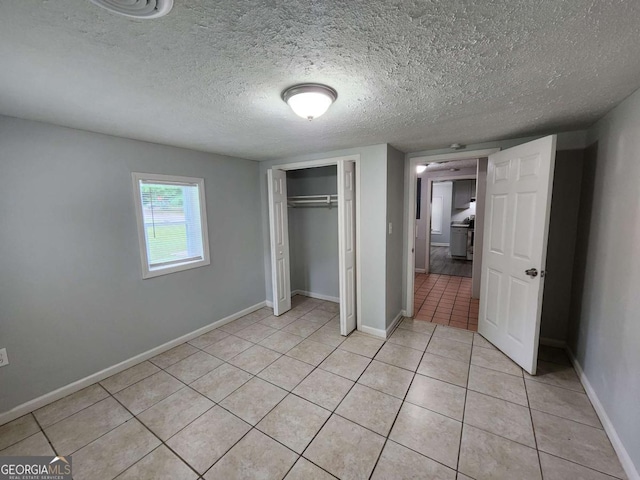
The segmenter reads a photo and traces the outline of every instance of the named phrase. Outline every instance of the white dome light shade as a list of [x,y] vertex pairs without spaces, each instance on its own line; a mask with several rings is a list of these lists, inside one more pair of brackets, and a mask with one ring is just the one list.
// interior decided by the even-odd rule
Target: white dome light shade
[[325,113],[337,97],[337,92],[333,89],[327,86],[318,84],[301,84],[286,89],[282,94],[283,99],[298,116],[310,120],[317,118]]
[[427,168],[427,166],[425,165],[418,165],[416,168],[416,172],[419,174],[423,173]]

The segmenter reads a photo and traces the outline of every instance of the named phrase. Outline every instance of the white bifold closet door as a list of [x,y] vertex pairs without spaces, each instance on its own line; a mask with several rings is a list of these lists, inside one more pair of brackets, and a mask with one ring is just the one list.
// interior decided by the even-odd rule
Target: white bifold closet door
[[290,261],[288,224],[286,171],[269,168],[268,173],[268,193],[270,224],[270,242],[272,273],[273,303],[274,315],[278,316],[291,309]]
[[347,335],[356,329],[356,242],[355,237],[356,233],[355,212],[355,162],[349,161],[340,161],[338,165],[337,181],[338,193],[339,251],[340,313],[340,327],[342,335]]
[[[356,229],[355,161],[341,161],[337,165],[339,270],[340,314],[340,330],[342,335],[347,335],[356,328]],[[268,172],[268,190],[273,301],[274,315],[280,315],[291,309],[291,290],[286,177],[286,171],[271,168]]]
[[480,305],[478,332],[528,372],[535,376],[536,370],[542,303],[553,177],[557,137],[553,135],[521,145],[490,155],[488,162]]

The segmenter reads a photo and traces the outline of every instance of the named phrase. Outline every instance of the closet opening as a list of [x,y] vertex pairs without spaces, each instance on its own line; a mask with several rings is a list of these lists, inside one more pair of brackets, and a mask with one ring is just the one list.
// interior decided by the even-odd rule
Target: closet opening
[[315,308],[304,317],[310,325],[301,323],[300,328],[319,326],[316,333],[328,335],[338,334],[347,335],[356,328],[358,322],[357,309],[358,290],[357,273],[357,256],[356,167],[358,156],[275,166],[268,171],[269,217],[274,315],[280,316],[293,309],[299,313],[306,309]]

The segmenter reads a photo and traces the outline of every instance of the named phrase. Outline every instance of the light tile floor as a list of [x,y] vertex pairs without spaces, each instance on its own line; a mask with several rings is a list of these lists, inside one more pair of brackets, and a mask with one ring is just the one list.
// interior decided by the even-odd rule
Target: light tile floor
[[0,455],[72,454],[75,479],[274,479],[461,479],[600,479],[625,478],[617,457],[566,356],[559,350],[540,348],[540,375],[531,378],[475,332],[405,318],[387,342],[357,332],[346,338],[339,336],[336,305],[298,296],[291,312],[276,318],[265,308],[0,427]]

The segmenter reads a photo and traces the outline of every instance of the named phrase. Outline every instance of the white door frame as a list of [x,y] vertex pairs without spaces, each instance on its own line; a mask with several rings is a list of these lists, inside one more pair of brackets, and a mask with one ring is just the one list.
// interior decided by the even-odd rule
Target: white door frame
[[[405,246],[405,258],[407,259],[406,270],[407,274],[406,281],[406,316],[411,317],[414,313],[414,305],[413,301],[414,293],[415,261],[415,223],[417,194],[416,190],[417,176],[416,167],[421,164],[427,164],[437,162],[444,162],[460,160],[466,160],[487,157],[491,154],[498,152],[499,148],[486,149],[445,154],[431,155],[407,158],[405,162],[406,169],[405,180],[405,190],[408,203],[406,223],[407,227],[407,242]],[[430,219],[430,212],[427,208],[429,217]]]
[[[355,162],[355,180],[356,212],[356,289],[356,329],[361,331],[361,314],[362,310],[361,299],[361,272],[360,241],[361,237],[360,232],[360,200],[361,196],[360,171],[360,154],[313,160],[283,164],[274,165],[269,168],[287,171],[335,165],[343,162],[350,161]],[[339,236],[343,227],[339,223]]]

